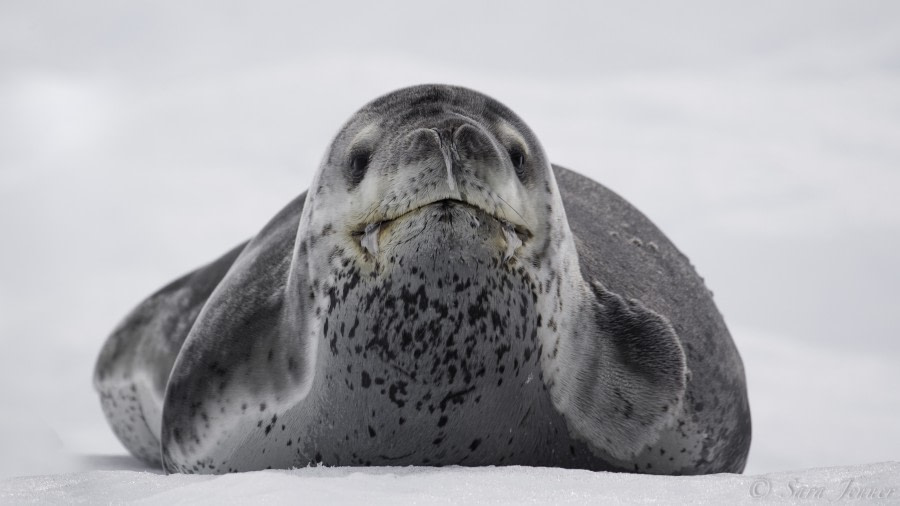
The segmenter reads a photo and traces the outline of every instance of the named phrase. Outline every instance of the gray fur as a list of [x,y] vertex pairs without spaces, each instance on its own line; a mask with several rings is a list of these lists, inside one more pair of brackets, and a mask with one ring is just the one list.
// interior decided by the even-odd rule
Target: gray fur
[[537,139],[513,112],[483,95],[460,88],[421,85],[389,94],[365,106],[338,133],[306,198],[298,197],[248,244],[162,290],[143,303],[110,338],[98,362],[95,382],[111,425],[132,453],[150,462],[158,461],[157,443],[168,472],[219,472],[309,465],[449,465],[523,464],[681,474],[742,471],[750,442],[750,421],[741,361],[708,291],[685,257],[638,211],[601,185],[562,168],[550,166]]
[[214,262],[180,278],[148,297],[119,324],[102,348],[94,373],[94,385],[100,396],[103,410],[116,434],[129,451],[146,462],[158,465],[160,461],[159,446],[162,405],[169,374],[182,346],[202,307],[246,244],[241,244]]

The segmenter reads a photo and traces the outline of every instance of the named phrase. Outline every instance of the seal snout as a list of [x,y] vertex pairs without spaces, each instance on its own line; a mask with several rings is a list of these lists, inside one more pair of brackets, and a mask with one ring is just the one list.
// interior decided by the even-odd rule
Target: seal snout
[[504,159],[497,143],[490,134],[478,126],[465,120],[454,119],[446,121],[441,125],[413,130],[410,134],[413,140],[410,146],[412,151],[424,150],[418,156],[428,157],[429,151],[432,156],[439,154],[443,164],[442,171],[446,177],[447,188],[452,197],[460,198],[459,180],[469,178],[487,182],[486,171],[504,171]]
[[468,223],[475,223],[486,218],[495,223],[487,228],[475,226],[484,241],[499,238],[505,251],[503,258],[508,261],[533,235],[526,219],[518,210],[523,208],[514,159],[509,156],[503,144],[488,128],[472,119],[458,114],[440,119],[431,118],[412,126],[391,141],[382,141],[390,147],[387,156],[368,155],[385,178],[372,196],[376,200],[362,211],[361,219],[351,232],[353,239],[369,258],[379,258],[398,231],[413,226],[421,228],[427,223],[441,223],[450,230],[462,222],[454,223],[454,216]]

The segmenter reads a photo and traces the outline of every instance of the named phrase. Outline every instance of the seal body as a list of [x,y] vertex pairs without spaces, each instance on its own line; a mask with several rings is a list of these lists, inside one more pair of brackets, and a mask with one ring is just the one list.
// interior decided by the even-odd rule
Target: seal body
[[102,351],[94,378],[105,412],[117,435],[135,455],[173,472],[221,472],[310,465],[534,465],[679,474],[742,471],[750,445],[750,420],[741,361],[710,294],[685,257],[638,211],[601,185],[548,162],[536,137],[517,116],[494,100],[467,89],[444,86],[419,86],[394,92],[367,105],[346,123],[331,145],[309,191],[291,203],[252,240],[149,297],[117,328]]

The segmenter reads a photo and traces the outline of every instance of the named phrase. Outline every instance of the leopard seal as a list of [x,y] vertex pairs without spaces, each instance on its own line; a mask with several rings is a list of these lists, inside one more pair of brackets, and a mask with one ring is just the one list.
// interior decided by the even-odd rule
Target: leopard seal
[[529,465],[672,474],[742,472],[750,446],[750,418],[742,362],[710,293],[689,262],[645,216],[604,186],[550,162],[536,136],[514,112],[483,94],[461,87],[426,85],[401,89],[370,102],[348,120],[331,143],[308,191],[289,204],[252,239],[148,297],[114,330],[101,351],[93,380],[114,433],[133,454],[170,472],[216,473],[313,465]]

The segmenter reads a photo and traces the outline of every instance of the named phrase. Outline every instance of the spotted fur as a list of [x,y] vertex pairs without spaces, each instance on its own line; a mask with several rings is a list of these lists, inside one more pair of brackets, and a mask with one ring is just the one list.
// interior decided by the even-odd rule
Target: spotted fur
[[[98,363],[95,380],[111,425],[131,451],[147,461],[157,461],[156,443],[166,471],[211,473],[310,465],[467,465],[524,464],[679,474],[742,470],[749,445],[749,414],[740,359],[710,295],[686,260],[641,213],[601,186],[549,163],[537,138],[514,113],[488,97],[466,89],[443,86],[420,86],[391,93],[365,106],[338,132],[308,193],[295,200],[246,245],[143,303],[110,339]],[[150,373],[155,378],[139,396],[131,389]],[[162,339],[166,353],[141,351]]]

